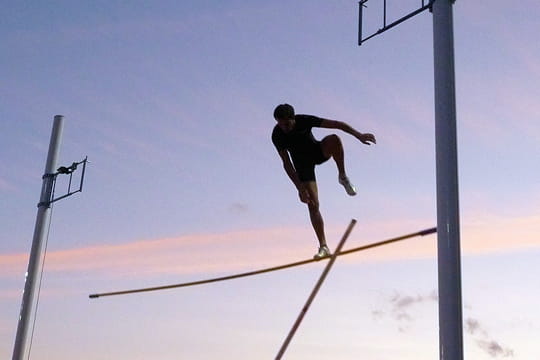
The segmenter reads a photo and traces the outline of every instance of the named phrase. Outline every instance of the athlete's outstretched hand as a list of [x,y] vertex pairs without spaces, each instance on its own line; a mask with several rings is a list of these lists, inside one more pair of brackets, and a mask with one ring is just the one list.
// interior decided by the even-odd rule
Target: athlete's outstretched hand
[[370,133],[365,133],[357,136],[357,137],[362,143],[367,145],[371,145],[371,143],[376,144],[376,140],[374,135]]

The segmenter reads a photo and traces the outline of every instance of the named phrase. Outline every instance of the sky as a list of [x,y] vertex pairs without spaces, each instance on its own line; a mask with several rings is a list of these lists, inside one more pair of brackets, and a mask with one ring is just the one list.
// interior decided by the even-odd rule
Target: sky
[[[0,327],[0,359],[11,357],[54,114],[65,115],[59,166],[89,158],[83,191],[54,204],[29,359],[273,359],[323,269],[324,262],[237,280],[149,293],[89,299],[91,293],[173,284],[244,272],[306,259],[315,254],[317,243],[307,214],[270,140],[275,105],[290,102],[298,112],[346,122],[359,131],[374,133],[378,143],[368,147],[339,130],[314,129],[317,139],[336,132],[343,141],[348,175],[359,191],[357,197],[348,197],[337,181],[337,170],[331,161],[317,168],[320,203],[330,248],[334,249],[351,218],[358,221],[345,247],[351,248],[436,226],[436,201],[432,15],[428,11],[358,46],[358,1],[304,1],[174,1],[12,2],[4,4],[0,24]],[[464,353],[468,360],[502,359],[539,360],[540,351],[535,344],[540,330],[539,287],[540,225],[540,109],[540,49],[537,45],[538,1],[524,0],[517,7],[502,1],[457,1],[453,7],[454,16]],[[339,257],[288,348],[283,359],[438,359],[438,331],[436,234]],[[376,31],[382,23],[382,2],[370,0],[364,12],[366,33]],[[408,0],[388,5],[388,19],[396,19],[417,7],[419,1]],[[58,179],[56,195],[65,192],[66,177]]]

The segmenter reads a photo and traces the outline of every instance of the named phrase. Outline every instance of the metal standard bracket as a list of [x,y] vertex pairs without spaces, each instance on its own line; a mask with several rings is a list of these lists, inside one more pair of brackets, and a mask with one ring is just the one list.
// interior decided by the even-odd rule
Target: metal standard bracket
[[[369,0],[360,0],[359,5],[359,16],[358,45],[360,46],[364,42],[375,36],[380,34],[392,28],[414,16],[428,9],[431,11],[432,5],[437,0],[421,0],[421,7],[414,11],[387,25],[387,9],[386,0],[383,0],[383,26],[374,33],[362,39],[362,27],[363,11],[363,7],[368,7],[364,5]],[[450,0],[453,2],[456,0]]]
[[[86,156],[82,161],[72,163],[72,165],[68,167],[63,166],[57,169],[56,173],[44,174],[42,179],[50,178],[53,184],[49,199],[45,201],[38,203],[37,207],[45,206],[49,207],[53,203],[57,201],[72,195],[79,192],[82,192],[85,173],[86,165],[88,161]],[[67,191],[64,195],[58,197],[54,197],[55,190],[57,177],[59,175],[69,175],[69,181]],[[72,186],[73,174],[81,163],[83,166],[78,189],[72,190],[71,188]]]

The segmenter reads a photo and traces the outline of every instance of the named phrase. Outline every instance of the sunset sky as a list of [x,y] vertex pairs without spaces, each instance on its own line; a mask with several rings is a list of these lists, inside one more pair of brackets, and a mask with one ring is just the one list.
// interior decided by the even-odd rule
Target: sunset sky
[[[359,194],[350,198],[338,183],[336,167],[331,161],[317,168],[321,210],[325,220],[329,245],[333,250],[351,219],[359,221],[344,248],[351,248],[436,226],[432,15],[427,11],[358,47],[357,42],[358,2],[345,0],[205,1],[172,1],[12,2],[4,5],[0,25],[0,149],[0,359],[11,358],[47,152],[54,114],[66,116],[59,166],[89,158],[83,192],[54,204],[30,360],[161,359],[274,359],[326,262],[236,280],[149,293],[89,299],[88,294],[185,282],[249,271],[311,258],[318,245],[305,208],[284,171],[270,137],[275,122],[271,114],[278,103],[291,103],[298,112],[344,121],[361,132],[375,133],[377,144],[369,147],[338,131],[345,147],[347,171]],[[513,4],[500,0],[486,2],[457,0],[454,9],[463,292],[464,352],[467,360],[503,359],[540,360],[537,338],[540,333],[540,236],[540,49],[537,38],[540,4],[533,0]],[[312,360],[334,359],[419,360],[438,359],[436,234],[338,258],[283,359]],[[370,0],[364,10],[366,32],[376,31],[382,22],[381,0]],[[393,20],[419,6],[419,0],[402,0],[389,3],[388,17]],[[65,190],[66,179],[61,178],[56,189],[58,196]],[[334,131],[314,129],[318,139]]]

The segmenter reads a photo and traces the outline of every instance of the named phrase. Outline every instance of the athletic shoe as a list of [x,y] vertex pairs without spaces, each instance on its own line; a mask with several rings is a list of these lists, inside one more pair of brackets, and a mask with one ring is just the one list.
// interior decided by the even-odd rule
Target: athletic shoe
[[355,188],[350,182],[347,176],[343,176],[345,177],[339,177],[339,183],[344,186],[345,189],[348,195],[352,196],[356,195],[356,191]]
[[330,251],[326,245],[319,247],[318,253],[314,255],[314,259],[317,260],[319,260],[325,257],[327,257],[331,256],[331,255]]

